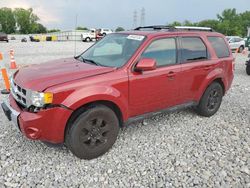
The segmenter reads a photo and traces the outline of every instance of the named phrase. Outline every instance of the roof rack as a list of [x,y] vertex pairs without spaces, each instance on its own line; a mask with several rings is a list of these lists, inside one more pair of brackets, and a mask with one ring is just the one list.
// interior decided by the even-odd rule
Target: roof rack
[[213,32],[213,29],[209,27],[200,27],[186,26],[175,26],[176,29],[182,30],[197,31],[208,31]]
[[166,30],[173,29],[175,28],[171,26],[161,25],[155,25],[151,26],[148,26],[138,27],[133,30]]
[[148,31],[157,30],[161,30],[176,31],[180,30],[195,31],[204,31],[213,32],[214,30],[212,28],[208,27],[201,27],[185,26],[170,26],[160,25],[156,25],[154,26],[150,26],[138,27],[133,30],[143,30]]

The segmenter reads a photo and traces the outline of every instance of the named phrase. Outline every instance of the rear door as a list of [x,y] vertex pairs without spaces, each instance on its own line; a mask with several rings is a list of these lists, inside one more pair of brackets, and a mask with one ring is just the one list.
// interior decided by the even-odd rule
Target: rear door
[[181,74],[180,72],[181,80],[181,92],[180,96],[181,100],[181,103],[185,103],[197,100],[197,96],[199,96],[199,90],[204,81],[211,70],[213,70],[216,65],[216,60],[212,60],[209,51],[202,38],[198,36],[184,36],[186,37],[181,37],[179,38],[181,46],[181,58],[180,56],[181,62]]
[[129,98],[130,116],[134,116],[146,113],[160,110],[178,104],[179,96],[179,87],[180,89],[179,80],[180,65],[177,62],[177,46],[176,37],[170,37],[166,38],[159,38],[154,40],[149,44],[139,58],[151,58],[156,60],[157,64],[157,69],[150,71],[146,71],[139,73],[132,70],[129,73]]

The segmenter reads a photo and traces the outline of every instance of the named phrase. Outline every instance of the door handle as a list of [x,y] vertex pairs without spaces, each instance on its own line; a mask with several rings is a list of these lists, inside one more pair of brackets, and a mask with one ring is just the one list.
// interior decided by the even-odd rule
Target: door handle
[[213,66],[209,65],[207,66],[206,67],[205,65],[204,70],[208,70],[212,69]]
[[167,74],[167,77],[171,80],[173,80],[176,74],[175,72],[171,71]]

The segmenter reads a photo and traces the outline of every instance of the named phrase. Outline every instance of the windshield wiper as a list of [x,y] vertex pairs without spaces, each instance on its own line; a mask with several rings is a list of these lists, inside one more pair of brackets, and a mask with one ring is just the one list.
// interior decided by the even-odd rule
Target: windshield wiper
[[99,66],[103,66],[103,65],[95,61],[90,59],[86,59],[82,57],[83,62],[87,63],[88,62],[95,65]]
[[81,56],[75,56],[74,58],[85,63],[88,63],[93,64],[97,66],[105,66],[101,64],[100,63],[96,62],[95,61],[90,59],[86,59],[84,58],[80,55]]

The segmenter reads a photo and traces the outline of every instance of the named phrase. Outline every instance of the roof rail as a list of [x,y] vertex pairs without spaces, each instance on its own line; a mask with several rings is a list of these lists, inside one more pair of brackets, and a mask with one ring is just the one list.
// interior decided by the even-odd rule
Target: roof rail
[[185,26],[170,26],[160,25],[156,25],[154,26],[150,26],[138,27],[133,30],[143,30],[147,31],[150,30],[148,31],[155,30],[161,30],[176,31],[180,30],[197,31],[206,31],[213,32],[214,30],[212,28],[208,27],[201,27]]
[[174,27],[178,30],[182,30],[197,31],[208,31],[212,32],[214,30],[212,28],[208,27],[201,27],[187,26],[176,26]]
[[138,27],[133,30],[168,30],[173,29],[175,28],[171,26],[161,25],[155,25],[151,26],[148,26]]

